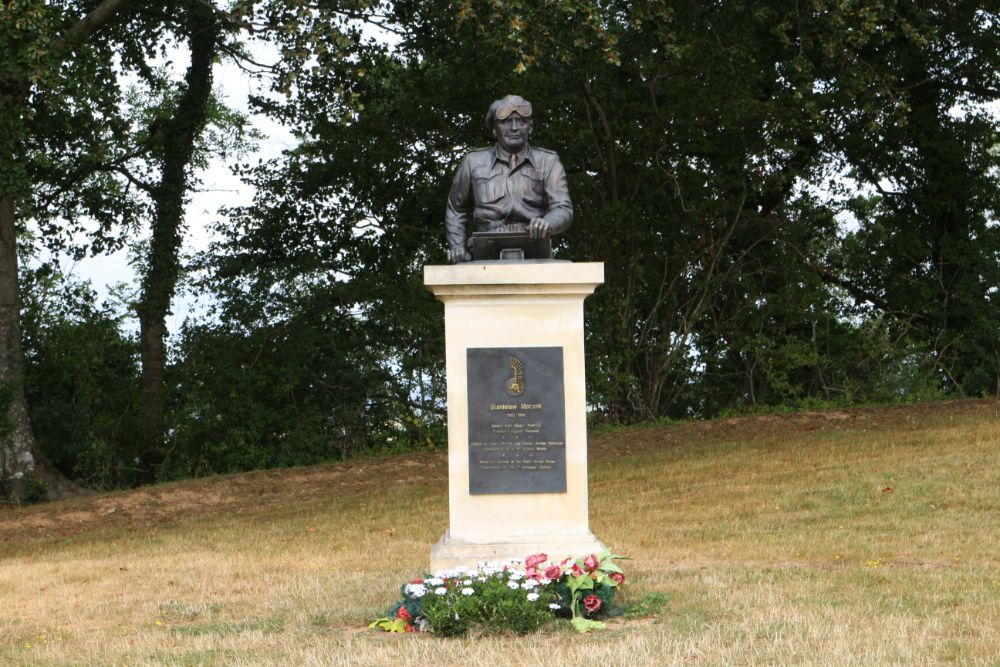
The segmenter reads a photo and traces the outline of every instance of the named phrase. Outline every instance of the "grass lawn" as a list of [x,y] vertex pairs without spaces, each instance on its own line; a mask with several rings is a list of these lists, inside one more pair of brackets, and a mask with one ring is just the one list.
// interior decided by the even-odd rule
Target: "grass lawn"
[[706,664],[920,665],[945,663],[1000,665],[1000,401],[984,400],[759,417],[605,431],[591,435],[591,526],[599,539],[635,560],[625,562],[627,600],[634,603],[655,592],[670,595],[660,612],[635,620],[613,620],[605,631],[581,637],[559,623],[534,636],[447,640],[424,635],[388,635],[365,628],[395,600],[399,585],[427,567],[430,546],[447,528],[446,460],[442,451],[334,465],[216,477],[0,512],[0,665],[643,665]]

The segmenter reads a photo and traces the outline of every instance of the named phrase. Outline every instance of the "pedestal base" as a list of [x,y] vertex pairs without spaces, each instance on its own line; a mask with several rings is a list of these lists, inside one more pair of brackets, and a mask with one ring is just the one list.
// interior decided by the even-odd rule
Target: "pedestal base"
[[567,557],[581,557],[593,553],[599,553],[606,548],[591,532],[581,535],[553,534],[545,535],[519,536],[511,541],[473,542],[452,538],[447,530],[440,541],[431,547],[431,571],[435,572],[460,566],[471,566],[478,562],[514,559],[524,559],[531,554],[546,553],[550,561],[560,561]]
[[590,531],[588,516],[586,402],[583,301],[603,280],[603,264],[538,260],[514,262],[472,262],[449,266],[425,266],[425,283],[444,304],[448,416],[449,529],[431,552],[431,570],[470,566],[482,560],[522,559],[541,551],[557,559],[600,552],[604,547]]

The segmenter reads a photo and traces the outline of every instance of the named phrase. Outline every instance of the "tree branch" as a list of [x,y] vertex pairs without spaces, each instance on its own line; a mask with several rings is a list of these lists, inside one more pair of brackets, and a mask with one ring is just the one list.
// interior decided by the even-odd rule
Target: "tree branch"
[[[902,312],[895,308],[879,296],[860,287],[836,274],[833,270],[821,264],[817,258],[808,258],[808,264],[824,282],[838,286],[844,289],[854,298],[871,304],[888,314],[897,315]],[[927,319],[925,315],[918,313],[903,313],[912,319]]]
[[619,201],[619,194],[617,170],[616,166],[614,136],[612,132],[606,115],[602,107],[593,94],[590,84],[587,80],[583,78],[582,87],[589,114],[589,106],[593,106],[597,114],[604,132],[606,141],[606,161],[609,173],[612,197],[613,202]]
[[92,34],[111,21],[134,0],[105,0],[64,34],[64,42],[71,47],[76,45],[83,41]]

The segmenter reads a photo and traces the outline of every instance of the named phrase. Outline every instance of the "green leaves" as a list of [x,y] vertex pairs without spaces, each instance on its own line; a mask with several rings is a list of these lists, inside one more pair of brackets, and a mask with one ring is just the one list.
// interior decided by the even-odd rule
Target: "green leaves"
[[613,561],[618,560],[630,560],[630,558],[626,556],[615,554],[607,549],[598,554],[599,564],[599,569],[605,572],[616,572],[621,573],[622,569]]
[[604,628],[605,624],[602,622],[584,618],[582,617],[574,617],[569,621],[574,629],[581,633],[585,633]]
[[[995,393],[1000,357],[998,187],[997,119],[982,111],[1000,86],[996,9],[972,1],[913,3],[810,2],[730,3],[464,1],[393,2],[260,0],[242,2],[224,40],[227,53],[240,51],[241,25],[272,41],[280,59],[269,72],[275,93],[254,103],[301,138],[282,158],[242,172],[258,192],[253,202],[230,212],[201,261],[198,289],[218,306],[218,320],[192,325],[177,343],[176,467],[171,474],[310,461],[380,447],[391,449],[442,442],[444,387],[440,307],[420,283],[423,264],[443,262],[442,206],[461,154],[492,141],[481,122],[489,102],[511,91],[534,101],[534,143],[560,152],[575,205],[575,225],[555,242],[557,257],[605,262],[608,280],[587,303],[588,398],[597,419],[619,421],[716,415],[726,411],[912,398],[941,392]],[[58,33],[93,2],[24,0],[8,7],[20,19],[3,25],[4,96],[36,91],[18,113],[0,111],[1,189],[16,193],[20,219],[38,221],[41,240],[57,249],[79,247],[74,222],[94,218],[95,251],[113,247],[148,214],[147,187],[156,165],[135,166],[135,150],[164,151],[171,144],[161,125],[177,109],[170,82],[144,65],[170,41],[162,23],[184,3],[161,3],[91,39],[61,66],[53,56]],[[150,113],[122,114],[137,101],[118,89],[116,61],[149,86]],[[595,582],[606,587],[618,568],[608,553]]]
[[[613,601],[618,582],[608,573],[621,575],[622,571],[613,560],[626,558],[606,549],[598,555],[590,555],[576,559],[572,572],[580,572],[575,575],[567,573],[566,585],[569,593],[573,627],[580,632],[584,632],[603,627],[603,625],[586,617],[581,610],[582,603],[588,614],[606,613],[605,605]],[[598,594],[584,595],[589,591],[593,591]]]
[[400,618],[393,618],[383,617],[372,621],[367,627],[374,629],[380,629],[392,633],[405,633],[406,621]]
[[589,573],[584,573],[575,577],[571,577],[567,583],[568,586],[575,599],[580,591],[587,590],[592,590],[594,587],[594,581]]

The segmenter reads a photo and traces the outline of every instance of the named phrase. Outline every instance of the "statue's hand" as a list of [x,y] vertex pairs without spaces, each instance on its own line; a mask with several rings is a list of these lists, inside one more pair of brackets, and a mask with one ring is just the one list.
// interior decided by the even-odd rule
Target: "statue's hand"
[[539,239],[547,237],[550,235],[550,228],[548,223],[542,217],[536,217],[531,220],[529,227],[529,236],[535,239]]
[[467,261],[471,261],[472,257],[465,248],[459,247],[450,247],[448,251],[448,258],[451,263],[458,263]]

